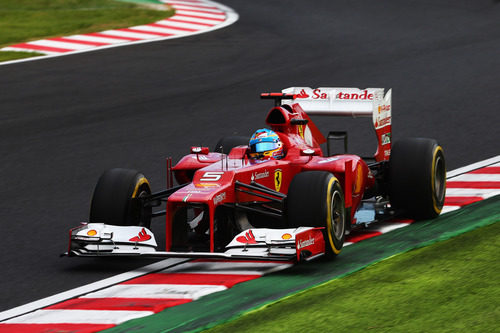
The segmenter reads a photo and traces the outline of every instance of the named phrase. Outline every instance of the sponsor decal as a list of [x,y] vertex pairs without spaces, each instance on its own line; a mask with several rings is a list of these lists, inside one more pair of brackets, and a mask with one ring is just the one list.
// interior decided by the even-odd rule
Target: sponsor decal
[[324,159],[318,162],[318,164],[328,163],[329,162],[334,161],[339,159],[339,157],[330,157],[326,159]]
[[385,157],[390,156],[391,151],[390,150],[386,150],[385,152],[384,150],[384,156],[387,156]]
[[375,128],[377,129],[383,127],[387,125],[390,125],[391,121],[391,114],[390,109],[391,111],[391,105],[382,105],[378,106],[378,112],[375,116]]
[[220,187],[220,185],[216,183],[197,183],[196,182],[195,187],[204,187],[202,188],[209,187]]
[[303,89],[294,97],[297,99],[304,99],[308,98],[316,100],[319,99],[324,99],[322,100],[328,99],[328,93],[320,91],[322,90],[318,88],[311,91],[312,95],[310,95]]
[[391,134],[390,132],[386,134],[381,135],[382,145],[390,144],[391,142]]
[[378,108],[378,113],[380,114],[382,112],[390,111],[391,107],[391,105],[380,105]]
[[368,93],[368,90],[365,90],[360,93],[346,93],[340,92],[336,95],[336,99],[341,100],[373,100],[374,96],[374,94],[372,93]]
[[288,240],[292,238],[292,235],[288,233],[283,234],[281,237],[283,240]]
[[388,124],[390,124],[391,120],[391,119],[390,115],[389,117],[378,119],[379,120],[375,123],[375,127],[378,128],[382,127]]
[[89,236],[93,236],[97,235],[97,231],[93,229],[92,229],[88,231],[87,234]]
[[144,228],[139,232],[138,236],[136,236],[130,239],[129,241],[134,242],[143,242],[151,239],[151,235],[147,234],[146,229]]
[[246,244],[257,244],[257,240],[256,242],[255,237],[253,234],[252,230],[250,230],[246,232],[244,236],[240,236],[236,238],[236,241]]
[[226,192],[223,192],[217,195],[213,198],[213,204],[216,205],[220,203],[226,199]]
[[298,128],[299,134],[303,139],[304,137],[304,125],[299,125]]
[[184,197],[182,201],[185,202],[189,201],[187,200],[192,196],[191,192],[190,194],[188,194]]
[[276,169],[274,172],[274,178],[275,186],[275,190],[279,192],[281,187],[282,181],[282,170],[280,169]]
[[309,96],[305,91],[303,88],[295,97],[296,99],[300,99],[309,98]]
[[269,177],[269,172],[270,171],[266,170],[263,172],[252,173],[251,179],[252,181],[261,179]]
[[299,250],[303,248],[314,244],[315,240],[314,238],[310,238],[306,240],[299,240],[299,242],[297,248]]
[[256,138],[260,138],[267,137],[267,132],[264,131],[262,132],[257,133]]

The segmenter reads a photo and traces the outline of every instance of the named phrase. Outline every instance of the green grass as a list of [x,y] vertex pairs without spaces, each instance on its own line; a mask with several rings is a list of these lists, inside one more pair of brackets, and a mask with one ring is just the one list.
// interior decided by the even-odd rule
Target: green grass
[[[13,44],[50,37],[57,37],[66,35],[86,33],[126,27],[154,22],[173,15],[173,10],[167,11],[152,10],[132,3],[112,0],[0,0],[0,48]],[[10,56],[5,54],[1,56],[0,61],[15,59],[20,55],[9,52]],[[20,56],[29,56],[33,54],[22,52]]]
[[34,52],[27,52],[1,51],[0,54],[0,62],[25,58],[32,57],[34,57],[42,55],[42,54]]
[[500,316],[500,262],[499,258],[500,244],[500,223],[496,223],[436,244],[395,256],[348,276],[324,284],[270,304],[247,314],[237,319],[215,327],[207,332],[358,332],[362,331],[377,332],[500,332],[498,323]]

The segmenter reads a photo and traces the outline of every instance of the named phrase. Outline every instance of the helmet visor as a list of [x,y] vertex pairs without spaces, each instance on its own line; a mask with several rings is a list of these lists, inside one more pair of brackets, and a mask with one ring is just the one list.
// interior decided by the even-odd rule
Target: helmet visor
[[268,151],[273,150],[278,148],[278,143],[276,142],[259,142],[254,144],[250,146],[252,154],[253,153],[259,153]]

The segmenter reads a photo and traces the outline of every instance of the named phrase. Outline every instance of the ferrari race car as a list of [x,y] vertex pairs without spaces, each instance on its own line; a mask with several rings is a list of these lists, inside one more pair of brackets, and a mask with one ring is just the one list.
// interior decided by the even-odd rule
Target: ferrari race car
[[[443,150],[434,139],[410,138],[391,143],[391,89],[385,93],[383,88],[322,88],[292,87],[277,93],[263,93],[260,98],[275,100],[275,106],[267,113],[266,124],[276,137],[271,142],[278,142],[279,156],[268,156],[257,147],[269,145],[270,141],[237,136],[222,137],[211,152],[208,147],[194,147],[173,168],[171,159],[167,159],[167,188],[153,194],[148,181],[139,171],[118,168],[106,171],[99,179],[92,197],[89,222],[71,229],[67,256],[133,256],[244,259],[300,261],[325,255],[331,259],[341,252],[345,237],[351,230],[368,224],[404,216],[413,219],[432,219],[440,214],[445,198],[446,171]],[[347,153],[347,132],[330,132],[325,139],[308,115],[372,117],[379,148],[373,157],[365,158]],[[160,251],[150,227],[152,219],[163,216],[166,222],[165,251]],[[344,154],[331,154],[331,143],[336,140],[344,140]],[[328,152],[325,157],[320,145],[326,142]]]

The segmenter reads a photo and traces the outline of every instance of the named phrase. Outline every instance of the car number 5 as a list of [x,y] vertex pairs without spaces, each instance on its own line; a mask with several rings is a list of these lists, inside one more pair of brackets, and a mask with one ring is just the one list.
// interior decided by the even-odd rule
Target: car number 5
[[203,174],[203,175],[200,179],[200,181],[219,181],[222,176],[224,172],[208,171]]

